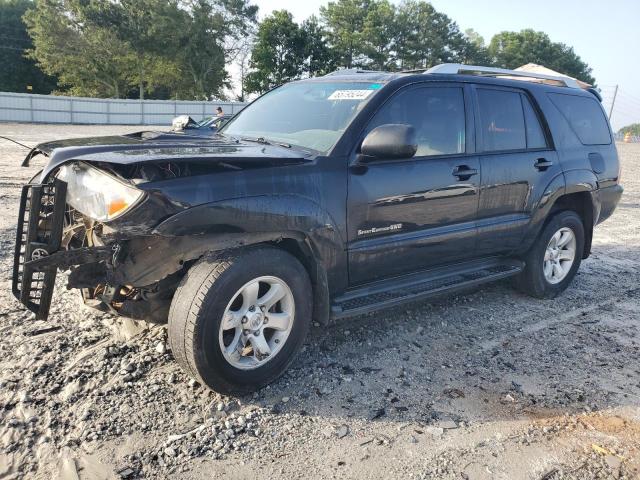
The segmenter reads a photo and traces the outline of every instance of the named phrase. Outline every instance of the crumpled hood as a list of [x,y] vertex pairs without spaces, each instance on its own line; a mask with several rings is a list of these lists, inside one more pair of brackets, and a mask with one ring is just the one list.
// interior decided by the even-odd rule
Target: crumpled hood
[[28,156],[25,163],[37,153],[43,153],[49,157],[49,162],[41,174],[43,180],[58,166],[69,161],[103,162],[115,164],[129,164],[165,161],[177,162],[184,161],[239,162],[264,162],[268,165],[289,165],[308,161],[310,155],[301,151],[276,145],[268,145],[251,142],[237,141],[227,137],[206,138],[177,133],[157,132],[140,132],[132,134],[113,136],[81,138],[54,141],[37,145]]

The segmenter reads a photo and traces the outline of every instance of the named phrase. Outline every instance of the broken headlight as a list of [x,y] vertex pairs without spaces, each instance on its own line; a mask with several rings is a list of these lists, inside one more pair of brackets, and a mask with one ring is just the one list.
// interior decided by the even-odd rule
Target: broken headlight
[[67,183],[67,204],[83,214],[95,220],[104,221],[112,220],[123,214],[137,204],[144,194],[143,192],[130,185],[123,182],[109,174],[83,163],[74,163],[61,166],[57,177]]

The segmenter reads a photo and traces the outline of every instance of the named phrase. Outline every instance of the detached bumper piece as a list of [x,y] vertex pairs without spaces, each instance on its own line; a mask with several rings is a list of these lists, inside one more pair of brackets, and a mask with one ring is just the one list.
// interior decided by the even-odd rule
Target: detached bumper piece
[[57,252],[60,248],[66,204],[66,183],[56,179],[47,184],[30,184],[23,187],[20,203],[15,248],[12,289],[14,296],[31,311],[36,314],[36,319],[43,320],[48,316],[57,270],[57,265],[41,260]]

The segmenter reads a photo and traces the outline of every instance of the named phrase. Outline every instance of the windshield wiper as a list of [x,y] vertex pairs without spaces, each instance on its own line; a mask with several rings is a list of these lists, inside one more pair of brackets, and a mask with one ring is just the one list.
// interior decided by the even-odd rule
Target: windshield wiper
[[267,145],[271,145],[272,144],[263,137],[258,137],[254,138],[248,137],[241,137],[240,140],[245,141],[258,143]]
[[292,145],[282,142],[272,142],[268,140],[263,137],[252,138],[248,137],[241,137],[240,140],[258,143],[265,145],[273,145],[274,143],[279,146],[281,146],[285,148],[292,148]]

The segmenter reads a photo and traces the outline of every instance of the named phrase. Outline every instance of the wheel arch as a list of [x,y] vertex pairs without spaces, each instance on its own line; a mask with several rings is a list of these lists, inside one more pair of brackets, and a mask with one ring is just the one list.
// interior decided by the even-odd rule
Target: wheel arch
[[309,276],[313,290],[313,321],[325,325],[329,323],[330,309],[330,299],[327,276],[326,270],[314,253],[308,238],[290,238],[285,237],[278,241],[267,243],[273,246],[284,250],[296,258],[303,265]]
[[580,217],[583,224],[585,237],[584,248],[582,254],[582,259],[586,259],[590,256],[593,234],[593,230],[595,222],[594,217],[595,215],[593,197],[591,191],[575,191],[577,192],[568,193],[559,197],[554,203],[552,207],[548,218],[551,218],[556,212],[563,211],[575,211]]
[[599,204],[596,200],[596,193],[598,189],[598,180],[592,171],[583,169],[566,171],[561,175],[557,176],[547,187],[532,218],[530,226],[521,251],[526,252],[533,244],[555,213],[562,210],[568,210],[575,211],[581,218],[585,233],[585,245],[582,255],[583,259],[588,258],[591,250],[593,230],[599,215]]

